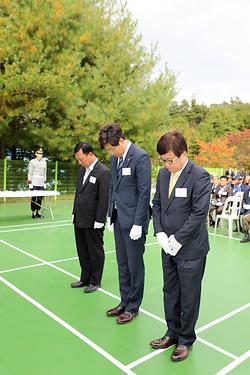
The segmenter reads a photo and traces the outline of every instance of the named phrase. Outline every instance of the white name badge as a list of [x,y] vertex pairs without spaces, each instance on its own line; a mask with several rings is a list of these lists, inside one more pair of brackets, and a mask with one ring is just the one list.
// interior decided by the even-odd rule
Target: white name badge
[[92,176],[90,176],[89,182],[95,184],[96,182],[96,177]]
[[125,176],[131,175],[131,168],[122,168],[122,175]]
[[175,188],[175,197],[187,197],[187,188]]

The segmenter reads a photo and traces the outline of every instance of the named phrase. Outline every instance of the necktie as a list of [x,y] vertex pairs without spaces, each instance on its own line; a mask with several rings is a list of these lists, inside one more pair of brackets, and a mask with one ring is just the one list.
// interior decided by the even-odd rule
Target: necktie
[[169,192],[168,196],[170,197],[171,194],[174,187],[176,183],[178,178],[178,174],[176,173],[171,173],[171,175],[169,187]]
[[120,176],[121,175],[121,171],[123,162],[123,156],[119,157],[119,159],[117,167],[117,175]]

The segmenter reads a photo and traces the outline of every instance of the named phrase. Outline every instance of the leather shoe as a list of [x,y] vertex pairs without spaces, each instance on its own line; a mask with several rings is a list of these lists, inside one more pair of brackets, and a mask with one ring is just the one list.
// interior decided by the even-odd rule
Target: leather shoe
[[239,242],[242,243],[250,242],[250,235],[245,235],[245,237]]
[[192,349],[192,346],[189,347],[184,345],[178,345],[174,350],[171,356],[172,361],[176,362],[184,360],[188,357],[189,353]]
[[118,316],[116,320],[117,324],[125,324],[131,321],[132,321],[132,319],[136,317],[138,313],[139,312],[133,312],[125,311],[120,315]]
[[72,288],[81,288],[88,285],[88,283],[80,281],[76,282],[74,282],[70,284]]
[[117,305],[119,306],[113,308],[106,311],[106,315],[110,317],[116,317],[120,315],[125,311],[125,307],[120,306],[122,305]]
[[162,337],[162,338],[154,340],[150,342],[150,346],[155,349],[165,349],[173,345],[177,344],[177,339],[170,337],[166,335]]
[[90,293],[94,292],[100,288],[100,285],[93,285],[91,284],[85,288],[84,291],[86,293]]

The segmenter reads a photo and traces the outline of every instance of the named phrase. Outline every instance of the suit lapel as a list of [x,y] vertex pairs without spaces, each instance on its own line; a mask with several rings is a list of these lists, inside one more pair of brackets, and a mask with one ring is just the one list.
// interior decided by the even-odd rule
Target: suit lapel
[[[96,171],[97,171],[99,167],[99,163],[101,162],[97,161],[96,164],[95,164],[93,169],[89,174],[83,185],[81,186],[80,191],[82,191],[87,185],[91,176],[95,177],[96,173]],[[82,180],[83,182],[83,178],[86,170],[84,167],[84,172],[82,178]]]
[[165,209],[168,209],[169,206],[172,202],[175,197],[175,189],[177,188],[181,188],[184,184],[186,181],[188,176],[191,171],[191,163],[189,160],[186,166],[179,177],[173,189],[169,198],[168,197],[168,191],[170,178],[171,174],[169,174],[169,177],[167,187],[167,200]]

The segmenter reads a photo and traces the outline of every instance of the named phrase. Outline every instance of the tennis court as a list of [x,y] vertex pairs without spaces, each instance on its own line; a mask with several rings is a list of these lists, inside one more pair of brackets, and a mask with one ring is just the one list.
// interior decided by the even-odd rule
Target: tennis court
[[239,242],[243,234],[234,233],[234,239],[228,239],[226,226],[218,228],[216,235],[210,234],[211,251],[209,255],[203,283],[202,303],[197,328],[197,339],[190,357],[181,363],[175,363],[170,360],[172,349],[155,351],[150,348],[149,341],[163,335],[166,329],[162,298],[162,278],[160,249],[153,234],[151,225],[147,240],[145,255],[145,264],[146,274],[144,299],[138,317],[129,324],[123,326],[115,323],[115,318],[106,317],[105,311],[119,303],[118,279],[113,234],[105,231],[105,246],[106,256],[102,288],[92,294],[84,294],[82,289],[71,289],[69,283],[79,279],[79,268],[71,220],[72,200],[58,199],[54,204],[55,222],[51,221],[49,214],[45,212],[45,218],[32,220],[28,202],[8,203],[0,204],[0,297],[1,301],[0,326],[1,341],[0,362],[0,375],[56,374],[130,374],[147,375],[152,374],[201,375],[224,374],[245,375],[250,373],[250,246]]

